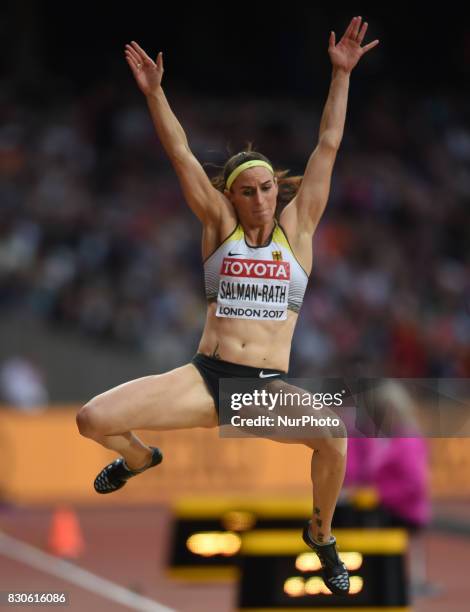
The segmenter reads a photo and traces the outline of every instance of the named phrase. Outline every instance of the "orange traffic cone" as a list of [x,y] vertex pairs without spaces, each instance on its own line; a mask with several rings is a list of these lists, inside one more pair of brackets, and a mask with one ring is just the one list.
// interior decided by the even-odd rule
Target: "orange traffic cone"
[[78,558],[83,551],[84,547],[84,543],[77,515],[74,510],[68,507],[59,507],[54,512],[51,523],[48,542],[48,548],[55,555],[63,558],[74,559]]

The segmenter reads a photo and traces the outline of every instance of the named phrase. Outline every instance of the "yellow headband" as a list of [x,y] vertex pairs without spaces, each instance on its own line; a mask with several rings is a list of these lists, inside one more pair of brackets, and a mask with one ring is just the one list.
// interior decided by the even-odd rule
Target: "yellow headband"
[[234,169],[229,176],[226,182],[226,189],[230,189],[233,183],[240,174],[242,172],[247,169],[258,166],[267,168],[274,176],[274,170],[270,164],[262,160],[250,160],[242,164]]

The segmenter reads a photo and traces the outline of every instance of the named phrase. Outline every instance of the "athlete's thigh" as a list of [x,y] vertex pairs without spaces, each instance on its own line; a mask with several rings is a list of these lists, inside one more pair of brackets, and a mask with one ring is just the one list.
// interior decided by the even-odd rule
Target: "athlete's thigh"
[[109,390],[93,399],[91,403],[93,407],[106,422],[107,435],[117,434],[133,429],[159,430],[198,427],[211,427],[216,425],[218,421],[213,399],[197,369],[191,363],[162,374],[147,376],[127,382]]
[[[266,384],[267,391],[275,395],[282,392],[284,400],[281,404],[277,403],[271,412],[275,425],[267,431],[273,434],[270,439],[285,443],[303,444],[315,450],[327,450],[333,447],[344,447],[347,432],[339,412],[331,407],[323,406],[313,409],[318,402],[312,392],[282,380],[276,380]],[[289,424],[283,426],[281,417],[288,417]],[[303,417],[312,417],[314,421],[303,423]],[[298,425],[292,425],[295,421]]]

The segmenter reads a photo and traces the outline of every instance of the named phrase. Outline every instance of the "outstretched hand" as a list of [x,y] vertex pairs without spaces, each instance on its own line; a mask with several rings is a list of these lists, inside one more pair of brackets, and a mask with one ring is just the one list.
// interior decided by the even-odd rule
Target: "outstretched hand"
[[333,67],[343,70],[350,73],[363,55],[379,44],[377,39],[363,47],[361,45],[366,33],[368,26],[367,22],[361,23],[363,19],[359,16],[353,18],[340,41],[335,45],[335,34],[332,30],[329,40],[329,47],[328,51]]
[[159,53],[155,62],[151,59],[143,49],[134,41],[130,45],[126,43],[125,50],[125,54],[127,62],[142,93],[147,96],[156,92],[160,86],[164,71],[163,66],[163,61],[162,52]]

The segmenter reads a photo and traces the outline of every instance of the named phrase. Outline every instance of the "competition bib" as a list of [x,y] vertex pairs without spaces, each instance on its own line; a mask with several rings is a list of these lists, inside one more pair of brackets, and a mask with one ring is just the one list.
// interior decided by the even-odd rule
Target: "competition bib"
[[287,317],[288,297],[290,277],[290,263],[286,261],[278,261],[225,257],[221,264],[216,316],[223,317],[257,320],[285,320]]

